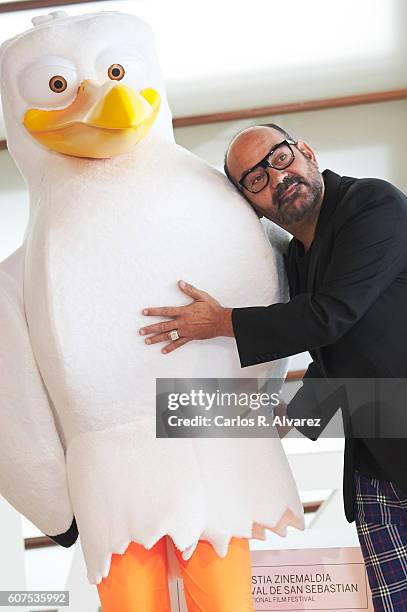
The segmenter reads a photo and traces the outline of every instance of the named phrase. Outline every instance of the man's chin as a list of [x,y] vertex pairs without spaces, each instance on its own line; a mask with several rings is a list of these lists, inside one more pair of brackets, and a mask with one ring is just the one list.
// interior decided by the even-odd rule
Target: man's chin
[[281,202],[279,208],[279,217],[284,224],[292,224],[297,223],[305,219],[312,209],[310,206],[305,194],[294,194],[285,200],[285,201]]

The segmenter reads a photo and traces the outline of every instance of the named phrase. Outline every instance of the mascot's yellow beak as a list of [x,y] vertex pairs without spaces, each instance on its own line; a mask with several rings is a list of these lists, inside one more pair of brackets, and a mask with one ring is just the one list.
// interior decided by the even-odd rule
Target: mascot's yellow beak
[[147,133],[156,119],[160,106],[160,94],[150,87],[137,93],[126,85],[114,83],[99,84],[89,80],[80,85],[76,98],[69,106],[60,110],[50,110],[32,109],[26,112],[23,122],[30,135],[41,144],[52,150],[71,156],[103,159],[129,152]]

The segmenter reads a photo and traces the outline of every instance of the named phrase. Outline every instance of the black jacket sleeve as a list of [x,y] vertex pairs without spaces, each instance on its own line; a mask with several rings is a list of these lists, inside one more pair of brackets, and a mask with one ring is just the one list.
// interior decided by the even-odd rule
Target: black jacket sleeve
[[71,547],[76,541],[78,537],[78,531],[75,517],[74,517],[70,527],[65,533],[52,536],[45,534],[48,537],[60,545],[67,548]]
[[322,374],[316,363],[312,362],[309,366],[303,378],[303,384],[287,406],[287,416],[291,419],[320,419],[319,427],[307,426],[296,427],[302,434],[313,441],[317,440],[333,416],[342,405],[343,395],[343,390],[341,385],[335,385],[335,381],[324,379]]
[[[357,181],[348,192],[348,197],[341,203],[340,211],[335,214],[334,235],[332,254],[323,282],[315,293],[303,293],[296,296],[287,303],[279,303],[264,307],[234,308],[232,312],[232,320],[235,337],[242,367],[256,364],[319,348],[333,343],[359,321],[383,291],[393,282],[403,269],[407,269],[407,207],[405,195],[384,181]],[[379,190],[377,184],[383,186]]]

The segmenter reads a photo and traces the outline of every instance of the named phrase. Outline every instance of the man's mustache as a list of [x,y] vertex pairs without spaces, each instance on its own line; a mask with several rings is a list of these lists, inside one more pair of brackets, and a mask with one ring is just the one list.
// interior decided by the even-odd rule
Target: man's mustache
[[298,176],[294,176],[290,177],[285,177],[279,184],[275,189],[273,196],[273,204],[279,206],[282,198],[289,187],[293,185],[307,184],[302,177]]

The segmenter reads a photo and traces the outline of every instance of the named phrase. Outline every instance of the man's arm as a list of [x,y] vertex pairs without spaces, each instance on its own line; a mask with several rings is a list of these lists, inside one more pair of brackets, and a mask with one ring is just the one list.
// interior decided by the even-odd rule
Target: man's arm
[[303,384],[287,406],[286,412],[289,419],[313,419],[314,423],[320,421],[318,426],[309,426],[297,427],[295,428],[312,441],[316,441],[337,411],[343,404],[346,398],[342,384],[335,385],[334,381],[324,379],[323,375],[315,362],[311,362],[303,378]]
[[379,296],[407,266],[407,199],[401,192],[384,182],[374,181],[360,184],[356,193],[341,205],[342,209],[338,215],[340,221],[335,228],[335,238],[330,263],[323,283],[315,293],[305,293],[298,295],[285,304],[275,304],[265,307],[233,308],[232,323],[242,367],[277,359],[331,344],[347,332],[367,311]]

